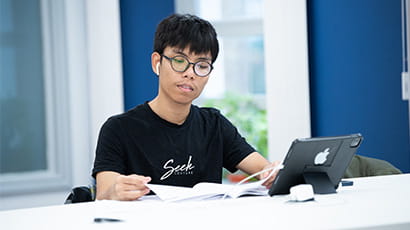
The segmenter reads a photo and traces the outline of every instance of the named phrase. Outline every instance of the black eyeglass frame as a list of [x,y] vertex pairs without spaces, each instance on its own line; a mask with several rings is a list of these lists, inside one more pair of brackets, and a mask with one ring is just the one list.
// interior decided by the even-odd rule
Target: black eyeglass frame
[[[209,75],[212,71],[214,67],[213,66],[212,64],[203,60],[202,60],[195,62],[190,62],[187,57],[180,55],[175,56],[171,58],[163,54],[161,54],[161,57],[163,57],[170,61],[171,66],[174,71],[179,72],[181,73],[186,71],[192,63],[193,72],[198,76],[201,77],[205,77]],[[186,60],[188,64],[186,66],[184,70],[180,71],[175,69],[172,61],[178,57],[182,58]],[[209,72],[205,75],[199,75],[196,70],[195,67],[198,63],[202,63],[200,62],[204,62],[208,64],[209,64],[210,68]]]

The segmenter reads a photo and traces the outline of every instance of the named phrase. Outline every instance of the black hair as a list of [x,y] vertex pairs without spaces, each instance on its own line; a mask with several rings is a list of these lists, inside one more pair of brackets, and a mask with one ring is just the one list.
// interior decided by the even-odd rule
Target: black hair
[[216,59],[219,51],[219,47],[216,32],[213,26],[209,22],[194,15],[186,14],[172,14],[160,22],[155,33],[154,44],[154,52],[157,52],[162,55],[164,50],[167,46],[183,49],[189,47],[190,51],[196,54],[201,54],[210,52],[212,57],[212,64]]

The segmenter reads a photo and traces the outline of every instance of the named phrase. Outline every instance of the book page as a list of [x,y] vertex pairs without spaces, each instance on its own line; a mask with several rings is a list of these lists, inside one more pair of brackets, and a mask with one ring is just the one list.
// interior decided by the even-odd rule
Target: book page
[[199,183],[192,188],[166,185],[148,184],[147,185],[151,190],[155,192],[160,199],[166,201],[175,201],[190,200],[194,199],[197,200],[210,199],[227,196],[232,198],[236,198],[242,195],[267,195],[269,191],[258,182],[249,183],[238,185],[222,184],[205,182]]
[[196,200],[200,200],[213,197],[225,192],[219,188],[214,185],[220,185],[222,184],[205,183],[202,185],[200,183],[192,188],[179,186],[164,185],[152,184],[145,185],[152,190],[161,200],[166,201],[172,201],[191,200],[195,199]]
[[265,178],[261,180],[254,182],[246,183],[242,184],[242,181],[236,184],[222,184],[207,182],[203,182],[196,184],[193,188],[177,186],[166,185],[150,184],[145,185],[156,193],[159,198],[164,201],[177,201],[193,199],[199,200],[204,199],[208,199],[220,197],[226,197],[237,198],[244,195],[261,195],[263,196],[268,195],[268,189],[262,185],[266,180],[272,176],[274,172],[278,170],[283,168],[283,165],[278,165],[271,168],[265,169],[261,171],[250,176],[248,179],[267,171],[271,170],[270,174]]
[[154,191],[159,198],[164,201],[176,199],[182,196],[185,196],[185,194],[189,194],[192,189],[193,188],[178,186],[165,185],[151,184],[147,184],[146,186],[153,191]]

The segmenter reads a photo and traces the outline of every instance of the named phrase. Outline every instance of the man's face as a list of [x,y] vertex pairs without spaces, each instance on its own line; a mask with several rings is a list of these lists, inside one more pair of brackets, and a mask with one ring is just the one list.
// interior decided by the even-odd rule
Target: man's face
[[203,61],[211,63],[211,53],[203,54],[195,54],[189,51],[189,47],[183,50],[171,47],[168,47],[164,49],[163,55],[167,57],[162,57],[159,67],[159,96],[173,101],[179,104],[189,104],[200,95],[206,84],[209,78],[209,75],[205,77],[201,77],[196,74],[193,69],[193,64],[190,64],[186,71],[182,72],[175,71],[171,65],[171,60],[165,58],[185,57],[190,63],[195,63],[199,61]]

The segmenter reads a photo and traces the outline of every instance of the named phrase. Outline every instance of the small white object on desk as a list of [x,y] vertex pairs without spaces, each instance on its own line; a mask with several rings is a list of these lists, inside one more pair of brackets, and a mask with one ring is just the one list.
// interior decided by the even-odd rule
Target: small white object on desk
[[301,185],[297,185],[290,188],[290,199],[291,201],[302,202],[307,201],[314,200],[314,194],[312,185],[308,184],[299,184]]

